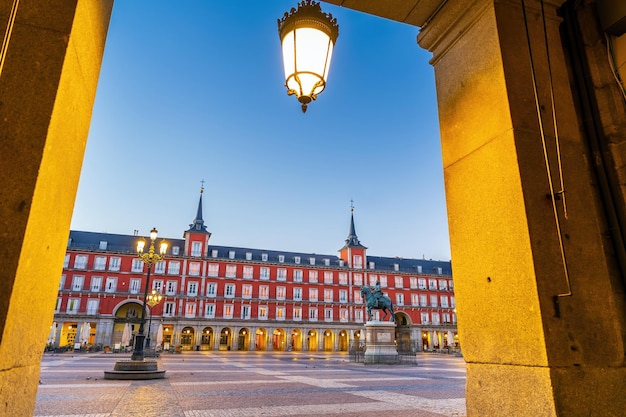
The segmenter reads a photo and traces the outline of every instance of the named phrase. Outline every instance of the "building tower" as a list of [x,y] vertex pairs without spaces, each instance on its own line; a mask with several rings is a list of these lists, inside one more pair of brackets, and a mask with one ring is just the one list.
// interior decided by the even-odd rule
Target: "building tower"
[[185,240],[185,256],[206,257],[208,252],[208,246],[211,233],[207,231],[202,214],[203,209],[202,202],[204,187],[202,184],[197,210],[197,213],[195,218],[187,231],[185,231],[183,236]]
[[339,255],[350,268],[361,269],[363,268],[366,262],[366,252],[367,248],[361,244],[356,234],[354,222],[354,207],[351,201],[351,216],[349,233],[345,241],[344,245],[339,251],[340,255]]

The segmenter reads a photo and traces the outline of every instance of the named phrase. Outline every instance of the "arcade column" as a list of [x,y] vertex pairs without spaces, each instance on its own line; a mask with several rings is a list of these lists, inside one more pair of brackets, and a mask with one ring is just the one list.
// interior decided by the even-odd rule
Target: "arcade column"
[[0,2],[0,19],[5,47],[0,54],[0,181],[0,227],[3,245],[0,277],[3,287],[0,297],[0,414],[6,416],[32,415],[39,378],[39,365],[53,313],[72,213],[113,1],[70,0],[43,2],[36,0]]
[[[626,369],[624,365],[625,312],[623,284],[607,226],[606,209],[592,168],[597,161],[590,156],[574,96],[574,87],[560,29],[564,19],[557,13],[561,0],[474,1],[447,2],[417,36],[419,45],[433,52],[432,64],[435,71],[448,216],[458,312],[459,339],[468,365],[466,395],[468,416],[562,416],[621,415],[626,407]],[[615,101],[614,111],[624,113],[624,102]]]

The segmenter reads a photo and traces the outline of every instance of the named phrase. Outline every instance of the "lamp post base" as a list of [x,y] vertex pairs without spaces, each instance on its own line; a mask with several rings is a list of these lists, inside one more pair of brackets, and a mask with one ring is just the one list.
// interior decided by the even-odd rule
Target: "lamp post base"
[[122,361],[117,361],[113,371],[104,371],[104,379],[127,380],[138,380],[161,379],[165,378],[165,370],[158,370],[157,361],[151,360],[135,361],[137,360],[126,360]]

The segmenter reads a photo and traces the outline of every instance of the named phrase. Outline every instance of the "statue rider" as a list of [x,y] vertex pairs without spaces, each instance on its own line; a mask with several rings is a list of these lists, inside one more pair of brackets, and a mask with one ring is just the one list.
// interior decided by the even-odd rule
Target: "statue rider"
[[383,293],[382,293],[379,280],[377,280],[374,287],[371,287],[371,291],[372,291],[374,296],[376,300],[377,301],[381,299],[382,299],[383,295]]

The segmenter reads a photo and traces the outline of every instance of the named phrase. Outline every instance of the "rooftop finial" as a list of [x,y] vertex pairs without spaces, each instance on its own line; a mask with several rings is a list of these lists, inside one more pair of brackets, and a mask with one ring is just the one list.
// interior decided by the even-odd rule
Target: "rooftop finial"
[[202,194],[204,190],[204,185],[205,181],[204,179],[200,181],[201,183],[201,188],[200,193]]
[[355,212],[354,211],[354,200],[352,199],[351,198],[350,203],[351,213]]

